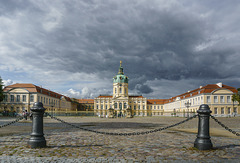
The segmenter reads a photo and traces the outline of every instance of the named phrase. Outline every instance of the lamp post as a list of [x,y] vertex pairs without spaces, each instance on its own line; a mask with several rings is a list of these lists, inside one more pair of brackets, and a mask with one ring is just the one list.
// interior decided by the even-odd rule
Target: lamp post
[[185,102],[185,106],[187,107],[187,116],[189,119],[189,108],[191,105],[191,104],[188,100],[186,104]]
[[50,103],[51,108],[52,107],[51,111],[52,113],[51,113],[53,117],[53,109],[53,108],[55,104],[53,101]]

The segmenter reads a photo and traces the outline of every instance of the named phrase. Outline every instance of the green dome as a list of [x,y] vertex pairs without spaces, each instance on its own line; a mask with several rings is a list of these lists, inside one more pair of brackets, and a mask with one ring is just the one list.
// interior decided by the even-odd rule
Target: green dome
[[120,61],[120,65],[118,73],[113,79],[113,82],[116,83],[128,83],[128,77],[124,75],[123,71],[122,62],[123,61]]
[[128,83],[128,77],[124,75],[117,75],[113,78],[113,82],[116,83]]

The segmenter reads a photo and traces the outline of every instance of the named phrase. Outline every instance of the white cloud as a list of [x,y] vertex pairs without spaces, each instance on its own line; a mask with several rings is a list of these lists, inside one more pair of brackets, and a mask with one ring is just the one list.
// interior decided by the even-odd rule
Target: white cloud
[[14,82],[10,79],[6,79],[8,80],[2,80],[4,86],[6,86],[14,84],[16,82]]

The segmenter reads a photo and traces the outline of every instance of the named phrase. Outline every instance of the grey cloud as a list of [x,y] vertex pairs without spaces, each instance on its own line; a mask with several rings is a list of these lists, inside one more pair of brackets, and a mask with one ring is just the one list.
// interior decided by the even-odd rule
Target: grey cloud
[[[15,54],[23,57],[18,59],[24,64],[28,64],[40,71],[64,71],[71,74],[79,72],[89,74],[94,74],[100,80],[111,79],[117,73],[120,60],[123,60],[124,73],[130,78],[129,83],[129,89],[136,92],[146,94],[155,94],[152,85],[148,85],[149,81],[160,80],[179,81],[195,79],[194,80],[210,81],[213,79],[225,80],[228,78],[235,78],[239,76],[240,72],[233,71],[239,68],[236,58],[240,58],[239,49],[239,28],[239,21],[233,21],[238,19],[235,15],[239,15],[239,7],[230,3],[218,2],[218,7],[225,9],[220,11],[207,1],[201,2],[195,2],[187,1],[181,2],[172,0],[171,2],[153,0],[147,1],[109,1],[103,3],[100,1],[60,1],[56,2],[42,1],[24,1],[23,4],[18,1],[7,1],[7,3],[1,5],[0,12],[1,16],[5,18],[9,18],[13,24],[9,30],[9,34],[4,36],[5,42],[3,43],[11,49],[26,48],[24,52],[20,50]],[[232,20],[225,18],[229,11],[232,7]],[[14,22],[19,29],[14,29]],[[231,26],[232,31],[227,30]],[[222,21],[216,21],[222,19]]]
[[153,91],[148,85],[144,84],[138,84],[135,86],[135,90],[136,89],[138,93],[148,94],[153,92]]

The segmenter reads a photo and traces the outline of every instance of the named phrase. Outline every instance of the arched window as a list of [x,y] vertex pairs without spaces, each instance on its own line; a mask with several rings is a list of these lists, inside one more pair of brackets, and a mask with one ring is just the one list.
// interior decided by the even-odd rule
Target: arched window
[[122,93],[122,88],[120,88],[120,93]]
[[114,108],[117,108],[117,103],[114,103]]
[[119,103],[119,108],[121,111],[122,107],[122,103]]

